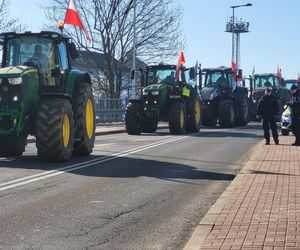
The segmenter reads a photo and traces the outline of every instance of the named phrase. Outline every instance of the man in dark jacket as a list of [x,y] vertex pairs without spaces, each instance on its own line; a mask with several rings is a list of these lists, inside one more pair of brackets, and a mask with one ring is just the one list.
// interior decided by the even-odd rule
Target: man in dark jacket
[[293,85],[291,88],[292,96],[293,96],[289,104],[292,110],[292,130],[296,138],[295,143],[291,144],[294,146],[300,146],[300,95],[299,90],[297,86]]
[[258,118],[262,117],[263,121],[264,137],[266,141],[266,145],[270,145],[270,134],[269,129],[271,126],[272,134],[274,141],[277,145],[279,144],[277,128],[276,120],[279,114],[279,104],[276,98],[274,96],[273,97],[271,83],[270,86],[266,85],[265,94],[260,100],[258,106]]

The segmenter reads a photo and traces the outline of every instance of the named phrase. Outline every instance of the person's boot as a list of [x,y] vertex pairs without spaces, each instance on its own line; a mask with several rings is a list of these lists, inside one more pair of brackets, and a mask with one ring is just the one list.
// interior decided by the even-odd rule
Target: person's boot
[[270,141],[268,140],[266,140],[265,145],[270,145]]
[[279,145],[279,140],[277,139],[275,140],[274,140],[276,145]]

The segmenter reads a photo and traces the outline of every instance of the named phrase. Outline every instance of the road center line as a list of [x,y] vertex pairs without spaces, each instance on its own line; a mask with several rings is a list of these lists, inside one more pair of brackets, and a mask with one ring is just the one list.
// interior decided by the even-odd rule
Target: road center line
[[179,137],[168,139],[160,142],[152,143],[148,145],[142,146],[111,155],[100,159],[96,159],[80,163],[74,164],[73,165],[60,168],[54,170],[46,171],[42,173],[14,180],[4,183],[0,184],[0,192],[21,186],[42,180],[52,177],[60,175],[66,173],[89,167],[97,164],[106,162],[133,154],[149,149],[163,145],[169,143],[184,139],[186,136]]

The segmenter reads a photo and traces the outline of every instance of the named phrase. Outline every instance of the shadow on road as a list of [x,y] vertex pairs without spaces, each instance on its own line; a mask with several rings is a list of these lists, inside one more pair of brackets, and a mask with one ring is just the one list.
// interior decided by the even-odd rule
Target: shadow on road
[[[222,180],[227,181],[234,179],[235,175],[230,174],[206,171],[202,171],[194,167],[182,164],[164,162],[153,160],[138,159],[126,157],[122,157],[102,163],[95,163],[94,165],[76,170],[71,172],[78,175],[97,177],[116,178],[126,178],[149,177],[167,180],[182,179],[195,180],[200,179],[222,181]],[[4,160],[0,159],[0,168],[30,169],[35,170],[41,170],[45,171],[54,170],[61,168],[68,167],[75,164],[82,163],[79,165],[84,165],[86,161],[94,160],[99,161],[109,156],[101,155],[103,156],[94,156],[79,158],[75,158],[67,164],[61,164],[41,163],[36,156],[26,156]]]

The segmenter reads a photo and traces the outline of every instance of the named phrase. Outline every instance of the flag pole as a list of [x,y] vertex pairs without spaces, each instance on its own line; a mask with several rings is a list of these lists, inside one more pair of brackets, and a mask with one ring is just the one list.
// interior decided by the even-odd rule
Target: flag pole
[[133,60],[132,58],[133,66],[133,71],[132,88],[132,98],[135,99],[136,97],[136,0],[134,0],[133,5],[134,3],[134,17],[133,38]]

